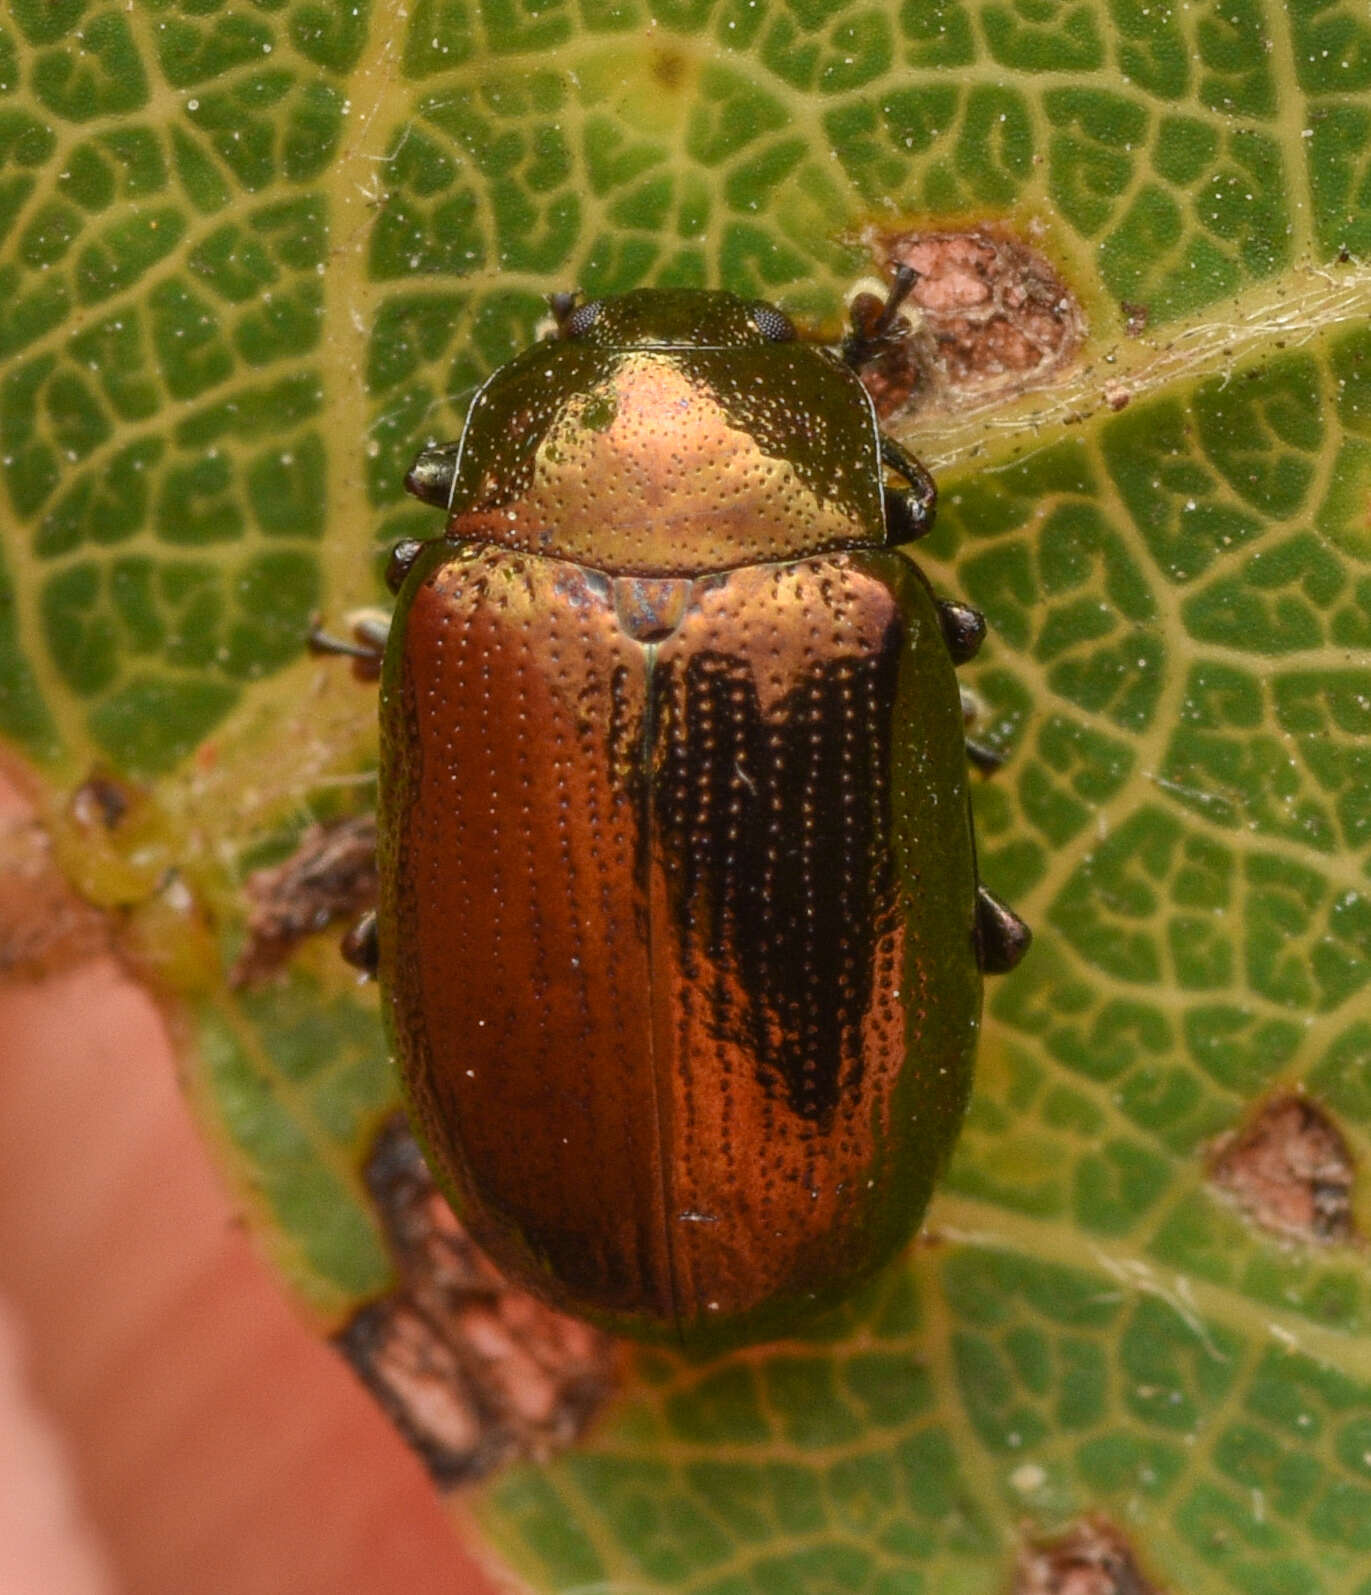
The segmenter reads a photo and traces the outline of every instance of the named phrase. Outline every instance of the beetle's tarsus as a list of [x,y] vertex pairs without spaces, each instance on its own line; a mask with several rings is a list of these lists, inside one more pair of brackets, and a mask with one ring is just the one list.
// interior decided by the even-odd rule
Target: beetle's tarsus
[[423,541],[415,539],[401,539],[392,548],[387,564],[385,579],[388,590],[393,594],[398,594],[412,566],[425,545]]
[[928,526],[913,493],[884,485],[882,491],[888,539],[893,545],[915,541],[927,533]]
[[1004,755],[990,745],[968,738],[965,743],[967,757],[972,766],[983,775],[988,776],[995,774],[1005,763]]
[[419,453],[405,479],[405,489],[424,503],[444,509],[449,507],[456,471],[459,444],[429,445]]
[[379,944],[377,926],[377,917],[374,911],[364,912],[341,939],[340,950],[345,961],[362,972],[369,978],[375,978],[379,964]]
[[978,886],[976,912],[976,942],[978,961],[985,974],[1004,974],[1015,968],[1031,945],[1032,934],[1027,924],[983,886]]
[[352,621],[352,640],[337,637],[323,630],[315,616],[305,637],[306,645],[312,654],[322,657],[344,657],[353,661],[353,674],[361,681],[375,681],[379,679],[388,633],[388,618],[373,612],[362,611]]
[[[932,476],[916,458],[883,432],[880,439],[881,462],[911,484],[908,493],[886,488],[884,494],[887,511],[887,522],[893,541],[900,542],[917,540],[932,530],[936,513],[937,489]],[[890,511],[898,501],[899,507],[892,518]]]
[[975,657],[983,643],[986,635],[986,623],[983,615],[971,606],[952,600],[940,600],[938,606],[944,634],[950,654],[956,665],[965,664]]

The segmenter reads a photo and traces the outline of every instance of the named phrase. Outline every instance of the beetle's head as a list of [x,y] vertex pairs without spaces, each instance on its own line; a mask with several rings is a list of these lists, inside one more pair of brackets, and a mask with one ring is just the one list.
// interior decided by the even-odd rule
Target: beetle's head
[[560,329],[562,338],[584,344],[620,350],[652,347],[756,348],[795,339],[795,327],[783,312],[763,301],[750,301],[728,292],[642,288],[581,305],[564,318]]

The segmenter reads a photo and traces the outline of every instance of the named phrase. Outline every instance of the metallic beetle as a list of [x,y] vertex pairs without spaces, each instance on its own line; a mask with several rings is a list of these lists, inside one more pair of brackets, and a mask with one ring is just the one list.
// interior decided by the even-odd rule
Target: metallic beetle
[[[435,1174],[474,1236],[507,1274],[556,1305],[622,1332],[708,1343],[784,1334],[886,1262],[915,1228],[964,1115],[980,1019],[982,971],[1011,968],[1029,941],[1025,926],[978,885],[956,664],[976,651],[984,624],[967,606],[936,601],[918,567],[893,545],[928,530],[935,493],[925,470],[882,435],[855,369],[883,334],[912,275],[906,272],[872,333],[853,332],[844,357],[800,340],[780,310],[719,292],[643,290],[577,307],[568,295],[553,300],[559,333],[500,368],[475,397],[460,443],[424,451],[409,487],[450,514],[443,538],[399,546],[391,564],[399,599],[382,673],[379,979],[414,1122]],[[884,466],[904,476],[908,489],[884,485]]]

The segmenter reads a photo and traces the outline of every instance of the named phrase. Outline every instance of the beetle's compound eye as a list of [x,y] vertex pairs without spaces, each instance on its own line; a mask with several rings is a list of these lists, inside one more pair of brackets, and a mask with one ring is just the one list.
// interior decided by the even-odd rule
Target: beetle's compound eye
[[777,308],[769,304],[759,302],[751,307],[749,312],[752,322],[763,335],[770,341],[780,342],[793,340],[796,335],[794,326],[788,317]]
[[562,324],[562,337],[570,339],[583,335],[598,319],[604,307],[602,300],[595,300],[580,306],[571,313]]

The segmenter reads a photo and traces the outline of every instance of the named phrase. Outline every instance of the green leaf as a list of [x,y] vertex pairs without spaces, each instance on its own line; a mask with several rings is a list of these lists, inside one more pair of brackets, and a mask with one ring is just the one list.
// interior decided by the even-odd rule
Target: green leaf
[[[225,976],[244,934],[246,873],[287,852],[306,824],[370,804],[374,704],[342,669],[304,656],[306,624],[374,599],[387,544],[436,525],[401,492],[416,447],[457,433],[475,385],[530,340],[550,289],[611,292],[642,282],[732,286],[836,329],[850,283],[882,262],[878,234],[990,224],[1051,259],[1089,326],[1082,354],[1037,387],[920,413],[906,440],[939,471],[943,511],[924,560],[933,582],[986,610],[992,640],[967,675],[1006,767],[975,791],[984,874],[1038,929],[1031,959],[992,988],[971,1118],[919,1247],[806,1341],[706,1362],[642,1352],[619,1402],[575,1453],[491,1480],[471,1503],[493,1545],[536,1588],[744,1595],[982,1595],[1008,1587],[1019,1543],[1091,1512],[1114,1519],[1162,1586],[1237,1595],[1371,1595],[1371,1276],[1359,1243],[1275,1236],[1214,1187],[1209,1149],[1272,1096],[1302,1089],[1367,1165],[1371,1138],[1371,267],[1371,21],[1356,0],[905,0],[418,1],[405,12],[328,0],[12,0],[0,26],[0,735],[41,776],[65,866],[89,898],[122,910],[139,954],[187,1015],[194,1098],[229,1173],[298,1292],[331,1328],[391,1277],[359,1169],[396,1095],[373,1004],[319,937],[276,985],[235,994]],[[140,789],[113,832],[73,819],[68,794],[95,769]]]

